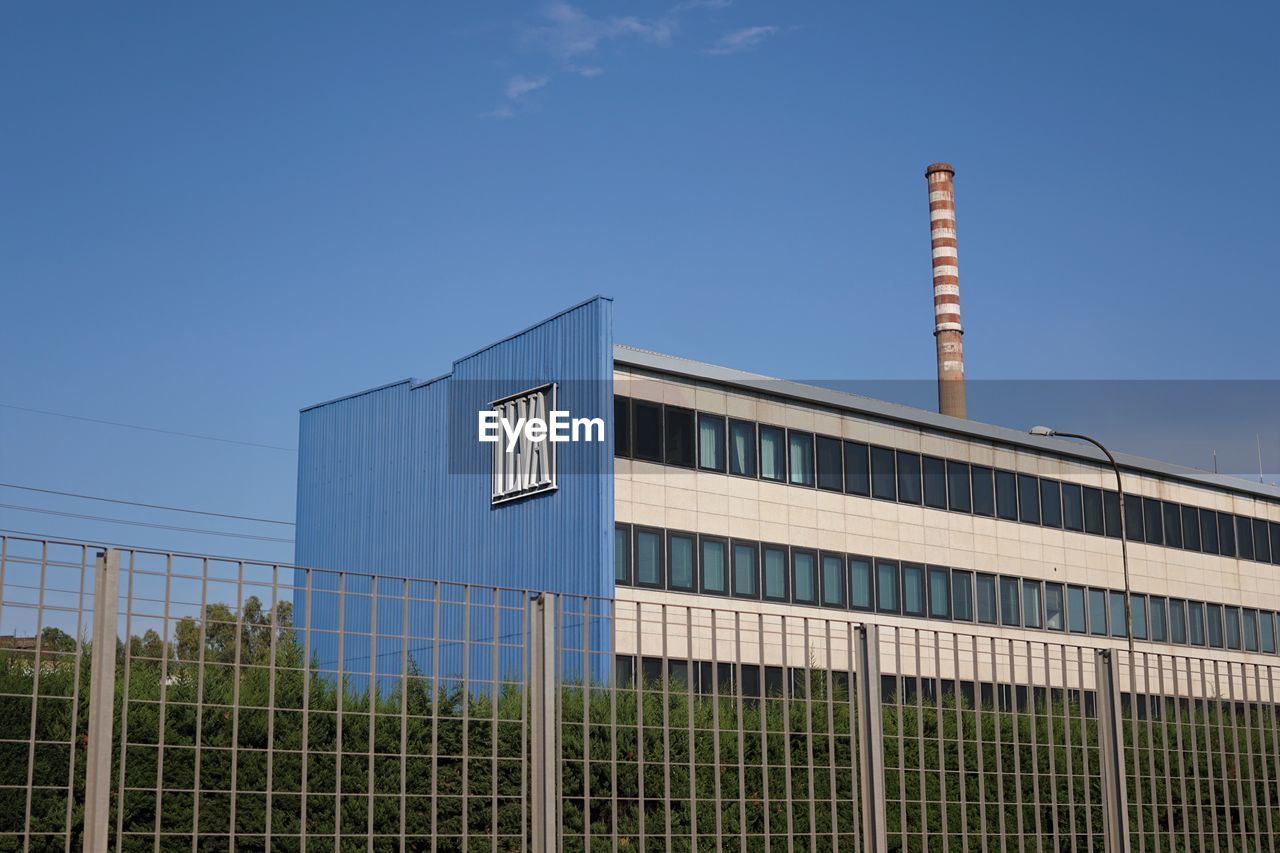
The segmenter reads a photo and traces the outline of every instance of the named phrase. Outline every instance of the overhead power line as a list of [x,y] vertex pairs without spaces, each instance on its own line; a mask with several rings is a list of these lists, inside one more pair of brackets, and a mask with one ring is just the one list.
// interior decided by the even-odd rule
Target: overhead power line
[[0,503],[0,509],[5,509],[116,524],[122,524],[157,529],[269,542],[293,543],[293,539],[197,528],[189,528],[179,526],[66,512],[12,504]]
[[92,423],[182,437],[236,445],[291,452],[296,452],[296,448],[179,431],[113,421],[8,404],[0,403],[0,407],[13,410]]
[[69,492],[0,482],[0,487],[39,493],[145,508],[163,510],[236,520],[292,526],[296,526],[294,522],[281,520],[224,513],[118,499]]

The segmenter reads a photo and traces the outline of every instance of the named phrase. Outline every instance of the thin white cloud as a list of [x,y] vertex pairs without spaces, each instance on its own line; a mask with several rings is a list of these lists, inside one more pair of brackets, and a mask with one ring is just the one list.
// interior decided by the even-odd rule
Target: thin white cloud
[[518,100],[528,94],[546,86],[550,79],[547,75],[533,77],[518,75],[508,79],[505,90],[505,97],[511,101]]
[[566,60],[596,52],[603,42],[632,38],[655,45],[666,45],[670,43],[676,28],[676,11],[650,20],[633,16],[617,16],[593,17],[564,0],[554,0],[542,9],[543,22],[526,30],[526,38],[542,46],[555,56]]
[[729,55],[743,52],[754,48],[778,32],[778,26],[755,26],[740,29],[727,33],[715,42],[706,52],[712,55]]

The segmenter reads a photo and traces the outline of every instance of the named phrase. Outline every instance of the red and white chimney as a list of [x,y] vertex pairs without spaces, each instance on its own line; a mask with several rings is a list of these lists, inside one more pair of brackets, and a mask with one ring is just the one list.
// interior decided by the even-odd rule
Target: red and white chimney
[[967,417],[961,319],[960,312],[954,190],[954,168],[948,163],[934,163],[926,169],[929,197],[936,346],[939,413],[962,418]]

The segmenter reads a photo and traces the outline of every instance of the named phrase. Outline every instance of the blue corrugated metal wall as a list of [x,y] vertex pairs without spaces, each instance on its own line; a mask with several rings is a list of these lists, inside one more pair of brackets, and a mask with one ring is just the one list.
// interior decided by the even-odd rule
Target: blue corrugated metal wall
[[[454,363],[451,374],[425,383],[401,382],[304,410],[300,419],[296,563],[306,566],[604,596],[612,596],[613,467],[612,462],[612,302],[598,296]],[[570,442],[557,445],[558,491],[495,507],[490,504],[490,447],[476,441],[476,413],[491,401],[548,382],[558,383],[558,407],[577,417],[601,417],[609,427],[605,442]],[[329,621],[323,607],[314,606],[315,626]]]

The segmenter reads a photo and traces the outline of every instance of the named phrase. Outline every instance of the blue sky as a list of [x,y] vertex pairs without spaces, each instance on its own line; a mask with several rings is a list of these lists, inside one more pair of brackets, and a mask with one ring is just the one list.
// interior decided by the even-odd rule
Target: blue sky
[[[1007,5],[976,12],[951,5],[692,3],[352,4],[158,4],[121,7],[8,3],[0,12],[0,280],[4,287],[0,403],[293,447],[300,406],[400,377],[437,375],[455,357],[596,292],[614,296],[618,340],[779,376],[815,379],[927,379],[933,372],[925,164],[955,163],[968,374],[973,378],[1275,379],[1276,288],[1273,175],[1278,124],[1274,5]],[[0,409],[0,482],[291,519],[296,459],[287,451],[213,443]],[[287,559],[290,546],[140,529],[0,509],[0,527]],[[0,490],[0,503],[280,536],[278,531]],[[1270,471],[1280,468],[1280,440],[1264,449]]]

